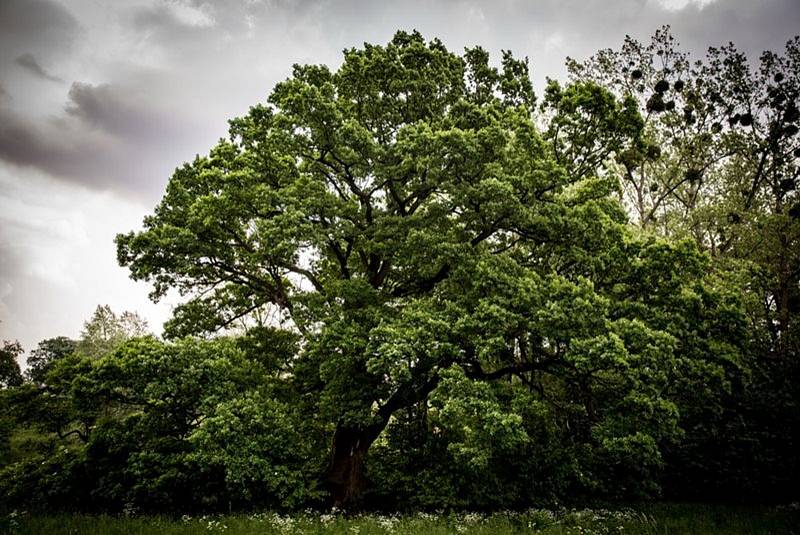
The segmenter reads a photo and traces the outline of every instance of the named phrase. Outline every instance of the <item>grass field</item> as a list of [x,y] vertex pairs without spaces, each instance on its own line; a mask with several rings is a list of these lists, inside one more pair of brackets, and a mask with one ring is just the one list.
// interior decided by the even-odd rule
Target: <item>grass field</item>
[[592,509],[532,510],[524,512],[505,512],[488,515],[464,514],[361,515],[348,517],[332,514],[304,513],[289,515],[266,513],[209,517],[184,517],[179,519],[164,517],[127,517],[64,515],[44,516],[15,513],[3,515],[0,525],[0,533],[33,535],[48,534],[188,535],[218,533],[233,535],[256,534],[389,534],[430,535],[454,533],[491,535],[517,533],[576,534],[800,534],[800,511],[797,507],[781,508],[756,508],[694,505],[658,504],[625,509]]

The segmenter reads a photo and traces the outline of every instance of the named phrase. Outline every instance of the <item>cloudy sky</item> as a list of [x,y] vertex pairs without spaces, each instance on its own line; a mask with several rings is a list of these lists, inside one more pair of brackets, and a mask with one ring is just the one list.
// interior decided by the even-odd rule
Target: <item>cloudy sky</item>
[[187,0],[0,0],[0,339],[19,339],[28,350],[43,338],[59,335],[77,336],[83,323],[98,303],[109,304],[117,311],[134,310],[145,316],[156,333],[170,313],[170,303],[150,304],[146,285],[131,282],[115,261],[114,234],[134,229],[157,202],[171,172],[179,164],[206,150],[226,132],[226,121],[265,98],[275,83],[287,77],[294,62],[339,65],[342,49],[368,42],[385,43],[397,29],[417,29],[429,37],[439,37],[453,51],[477,43],[497,54],[502,48],[530,58],[535,85],[540,88],[546,76],[564,77],[564,57],[585,58],[601,47],[618,47],[626,33],[645,41],[661,24],[669,24],[684,49],[700,54],[706,47],[732,41],[754,59],[764,49],[781,50],[787,40],[800,31],[800,0],[442,0],[366,1],[281,0],[197,1]]

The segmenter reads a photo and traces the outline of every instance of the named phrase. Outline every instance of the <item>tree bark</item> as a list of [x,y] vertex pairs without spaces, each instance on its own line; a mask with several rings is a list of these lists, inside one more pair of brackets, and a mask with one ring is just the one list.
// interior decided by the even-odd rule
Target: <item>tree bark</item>
[[349,508],[358,507],[362,496],[368,484],[364,470],[364,460],[369,447],[381,431],[371,428],[356,428],[339,425],[334,433],[331,458],[326,478],[331,502],[334,507],[341,508]]
[[332,506],[339,508],[358,508],[361,504],[361,498],[368,485],[364,469],[366,455],[369,448],[388,424],[391,415],[401,408],[407,407],[425,399],[438,383],[439,377],[436,372],[430,377],[422,376],[403,385],[376,411],[374,423],[361,427],[338,424],[333,436],[331,458],[326,475],[326,481]]

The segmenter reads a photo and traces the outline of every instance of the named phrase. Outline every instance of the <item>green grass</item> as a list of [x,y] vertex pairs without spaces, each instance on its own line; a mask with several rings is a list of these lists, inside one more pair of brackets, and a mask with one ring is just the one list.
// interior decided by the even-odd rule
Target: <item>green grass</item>
[[136,517],[69,515],[44,516],[14,513],[0,517],[0,532],[24,535],[30,534],[165,535],[191,535],[217,533],[232,535],[257,534],[348,534],[369,535],[386,534],[431,535],[455,533],[492,535],[518,533],[571,534],[800,534],[800,513],[797,508],[765,508],[667,504],[644,505],[634,509],[534,510],[519,513],[507,512],[484,515],[462,513],[458,514],[362,515],[351,517],[329,514],[302,513],[290,515],[267,513],[206,517],[186,517],[179,519],[152,516]]

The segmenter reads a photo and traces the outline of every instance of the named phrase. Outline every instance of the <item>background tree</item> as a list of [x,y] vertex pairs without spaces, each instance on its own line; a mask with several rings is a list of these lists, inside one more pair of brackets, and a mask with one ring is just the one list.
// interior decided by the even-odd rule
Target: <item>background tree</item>
[[84,323],[76,349],[86,356],[98,357],[109,353],[127,339],[144,336],[149,334],[146,320],[134,312],[126,311],[118,315],[107,305],[98,305],[91,318]]
[[23,379],[17,359],[24,352],[19,342],[4,341],[0,349],[0,466],[4,465],[13,459],[13,449],[11,443],[11,439],[15,429],[14,418],[7,408],[6,397],[10,391],[23,384]]
[[0,470],[0,487],[8,504],[32,507],[114,511],[133,510],[184,512],[196,510],[226,511],[257,506],[279,508],[313,504],[320,494],[316,481],[325,457],[308,419],[302,415],[296,393],[280,383],[281,363],[292,357],[293,338],[280,331],[255,332],[242,339],[188,340],[169,345],[149,337],[128,339],[110,353],[98,358],[76,352],[52,363],[43,388],[27,385],[2,400],[2,423],[17,421],[16,433],[38,431],[43,438],[39,444]]
[[[731,44],[709,50],[705,60],[691,61],[687,54],[680,51],[666,26],[646,46],[627,36],[620,50],[602,50],[585,62],[567,61],[572,79],[598,82],[618,95],[635,100],[645,119],[640,142],[617,156],[623,187],[623,197],[640,228],[670,237],[689,236],[715,259],[712,267],[719,284],[738,288],[750,321],[749,350],[738,374],[739,391],[727,399],[723,418],[696,409],[706,405],[687,398],[682,411],[698,434],[685,442],[696,445],[694,454],[680,453],[675,467],[688,467],[687,477],[676,474],[675,482],[688,482],[699,476],[722,492],[733,486],[752,485],[756,496],[765,487],[784,489],[800,470],[800,459],[792,453],[799,445],[797,411],[800,395],[797,386],[800,375],[798,316],[800,297],[800,201],[797,191],[800,138],[797,123],[800,118],[800,38],[789,40],[783,55],[765,51],[756,70],[750,67],[746,57]],[[746,478],[741,475],[740,465],[756,458],[758,465]],[[741,442],[720,444],[716,436],[741,437]],[[698,490],[702,485],[688,483]]]
[[788,42],[783,56],[767,51],[761,56],[759,69],[755,72],[733,44],[709,50],[705,61],[691,62],[687,54],[679,51],[668,27],[663,27],[646,46],[627,36],[620,51],[604,50],[583,63],[568,59],[568,68],[574,80],[593,80],[621,96],[636,101],[644,117],[644,128],[638,145],[617,155],[625,201],[640,226],[668,236],[689,236],[720,261],[717,267],[730,268],[726,260],[737,260],[736,269],[746,269],[753,286],[747,293],[754,332],[764,332],[765,350],[787,359],[797,355],[798,344],[793,323],[796,317],[800,274],[800,207],[797,189],[800,142],[797,123],[800,119],[800,37]]
[[25,374],[28,379],[33,382],[39,384],[44,383],[47,374],[55,362],[70,355],[76,350],[78,343],[76,341],[64,336],[59,336],[52,338],[42,340],[31,353],[27,360],[27,368]]
[[18,386],[23,382],[22,374],[17,360],[20,355],[24,352],[22,347],[18,342],[4,341],[2,347],[0,347],[0,388],[6,388]]

